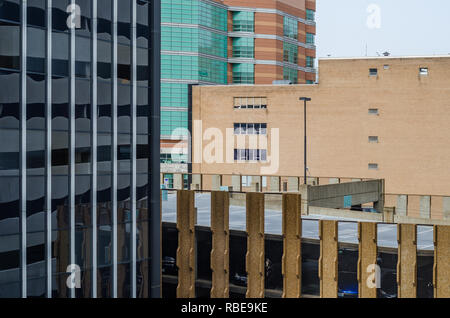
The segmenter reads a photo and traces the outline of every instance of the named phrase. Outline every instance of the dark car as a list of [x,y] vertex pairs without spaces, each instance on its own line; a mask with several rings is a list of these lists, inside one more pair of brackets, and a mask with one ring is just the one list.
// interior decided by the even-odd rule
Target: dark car
[[357,298],[358,296],[358,283],[356,279],[356,273],[354,272],[340,272],[338,277],[339,281],[338,297],[341,298]]
[[246,287],[247,285],[247,278],[246,274],[241,274],[235,273],[231,278],[231,283],[238,286],[242,286]]
[[164,256],[162,262],[162,272],[163,274],[176,275],[177,273],[177,269],[176,262],[175,258],[167,256]]

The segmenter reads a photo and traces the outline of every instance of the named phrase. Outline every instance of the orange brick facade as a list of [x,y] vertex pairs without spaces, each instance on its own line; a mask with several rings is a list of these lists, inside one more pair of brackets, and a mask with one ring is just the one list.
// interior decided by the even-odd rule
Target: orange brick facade
[[[260,60],[277,62],[277,65],[273,65],[255,64],[255,71],[254,78],[255,84],[271,84],[276,80],[283,80],[283,47],[284,27],[284,16],[287,14],[292,17],[306,19],[306,9],[316,11],[316,1],[294,0],[263,0],[257,1],[235,0],[225,0],[221,2],[229,7],[228,24],[228,29],[232,31],[232,17],[233,7],[240,8],[250,8],[255,9],[254,20],[255,48],[254,52],[256,61]],[[315,48],[305,48],[299,45],[298,50],[298,66],[306,68],[306,56],[316,58],[316,52]],[[298,41],[302,43],[306,43],[306,33],[316,34],[316,29],[315,25],[309,25],[298,21]],[[304,84],[308,81],[316,82],[316,74],[299,69],[298,74],[298,84]],[[228,46],[228,56],[232,58],[232,39],[229,37]],[[232,84],[232,68],[230,64],[228,71],[228,82]],[[258,38],[258,35],[271,36],[276,36],[277,39]],[[276,10],[274,13],[260,12],[261,9]]]

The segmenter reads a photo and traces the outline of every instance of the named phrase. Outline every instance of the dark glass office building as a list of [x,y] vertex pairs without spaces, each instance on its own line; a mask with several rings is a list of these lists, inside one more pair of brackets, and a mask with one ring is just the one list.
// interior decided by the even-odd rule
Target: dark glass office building
[[160,1],[128,0],[0,0],[0,297],[150,297],[159,295],[159,126],[159,60]]

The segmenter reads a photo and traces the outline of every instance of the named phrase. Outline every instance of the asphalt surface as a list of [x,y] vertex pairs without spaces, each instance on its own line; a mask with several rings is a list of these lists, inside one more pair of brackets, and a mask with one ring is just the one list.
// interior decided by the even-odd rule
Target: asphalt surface
[[[310,215],[303,219],[302,226],[302,238],[319,239],[319,231],[318,220],[322,219],[331,220],[338,220],[338,242],[358,244],[357,223],[360,220],[354,219],[314,215]],[[209,193],[195,193],[195,206],[197,209],[197,225],[202,226],[210,227],[210,211],[211,197]],[[378,246],[396,248],[398,247],[397,238],[397,225],[381,224],[378,227]],[[265,209],[265,233],[278,235],[282,235],[282,216],[281,211]],[[230,229],[235,230],[245,231],[246,227],[246,208],[241,206],[230,205],[230,216],[229,221],[230,225]],[[417,242],[419,250],[433,250],[433,226],[418,226],[417,233]],[[162,202],[162,218],[163,222],[176,223],[176,193],[168,193],[168,200]]]

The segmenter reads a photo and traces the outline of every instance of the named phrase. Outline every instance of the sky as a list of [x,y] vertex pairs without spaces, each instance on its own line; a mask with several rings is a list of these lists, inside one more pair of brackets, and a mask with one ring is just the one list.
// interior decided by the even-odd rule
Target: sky
[[376,56],[387,51],[393,56],[436,55],[450,55],[450,0],[316,0],[317,6],[316,20],[317,26],[316,44],[317,48],[317,57],[343,57]]

